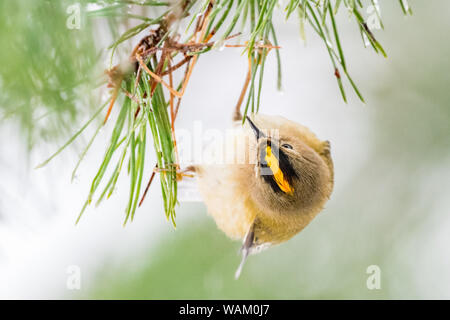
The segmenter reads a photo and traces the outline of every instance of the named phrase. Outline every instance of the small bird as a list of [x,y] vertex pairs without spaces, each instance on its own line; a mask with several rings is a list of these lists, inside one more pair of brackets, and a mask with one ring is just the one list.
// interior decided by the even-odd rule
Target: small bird
[[219,229],[232,239],[243,239],[243,244],[241,249],[242,259],[234,277],[238,278],[248,255],[256,253],[271,246],[287,241],[302,230],[323,208],[333,189],[333,165],[330,152],[330,142],[320,140],[308,128],[282,117],[257,114],[247,118],[243,127],[240,121],[236,121],[233,130],[233,134],[228,136],[222,144],[219,143],[212,149],[210,159],[217,159],[219,155],[229,161],[213,161],[194,166],[198,182],[198,188],[210,214],[214,219]]

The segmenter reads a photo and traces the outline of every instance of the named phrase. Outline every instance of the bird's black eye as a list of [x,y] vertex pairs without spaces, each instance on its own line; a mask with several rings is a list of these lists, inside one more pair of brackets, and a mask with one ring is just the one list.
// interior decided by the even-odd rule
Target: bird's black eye
[[284,144],[281,146],[287,149],[293,149],[293,147],[289,144]]

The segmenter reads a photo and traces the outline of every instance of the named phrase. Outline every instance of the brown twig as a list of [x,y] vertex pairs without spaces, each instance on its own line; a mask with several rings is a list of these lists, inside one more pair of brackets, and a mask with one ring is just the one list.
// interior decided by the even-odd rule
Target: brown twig
[[[156,171],[153,170],[150,178],[148,183],[147,184],[146,188],[142,196],[138,206],[141,207],[142,204],[146,196],[149,189],[154,178],[156,174]],[[158,166],[156,163],[155,168],[159,167]]]
[[118,95],[118,88],[115,88],[112,94],[112,97],[106,114],[105,119],[104,118],[103,124],[106,124],[107,120],[108,120],[110,115],[112,111],[112,109],[114,105]]
[[136,54],[136,58],[139,63],[146,72],[155,80],[163,85],[172,93],[176,96],[178,97],[182,96],[182,93],[178,92],[174,89],[168,84],[159,76],[150,70],[144,62],[139,54]]
[[161,76],[164,76],[169,74],[181,67],[186,63],[190,61],[192,58],[192,56],[185,56],[185,58],[184,59],[180,61],[172,67],[169,67],[168,70],[165,71],[161,73]]
[[247,74],[242,91],[241,92],[239,99],[236,105],[233,117],[233,120],[240,120],[242,119],[242,115],[240,111],[241,106],[245,96],[247,90],[251,79],[252,67],[251,57],[248,58],[248,63],[249,65]]

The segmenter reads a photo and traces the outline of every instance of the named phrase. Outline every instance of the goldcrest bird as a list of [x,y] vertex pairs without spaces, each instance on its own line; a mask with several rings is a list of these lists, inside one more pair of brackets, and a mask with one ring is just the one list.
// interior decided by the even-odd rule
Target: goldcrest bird
[[240,120],[236,122],[232,134],[225,141],[225,147],[219,144],[211,154],[223,154],[234,161],[223,163],[207,163],[194,166],[198,182],[198,188],[210,214],[214,219],[219,229],[232,239],[243,239],[242,251],[242,260],[235,276],[239,277],[243,265],[248,255],[259,252],[263,249],[288,240],[305,228],[323,208],[333,189],[333,165],[330,153],[330,145],[328,141],[321,141],[306,127],[279,116],[271,116],[258,114],[246,119],[243,127]]

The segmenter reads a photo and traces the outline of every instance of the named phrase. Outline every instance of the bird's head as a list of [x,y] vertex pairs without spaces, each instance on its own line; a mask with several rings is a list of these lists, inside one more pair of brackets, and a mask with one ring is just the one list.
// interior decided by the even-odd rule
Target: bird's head
[[264,210],[270,209],[271,213],[284,214],[315,211],[321,208],[331,193],[333,182],[333,171],[328,142],[322,142],[310,131],[306,128],[286,119],[280,117],[266,116],[259,115],[253,119],[247,118],[248,123],[254,134],[256,146],[255,177],[255,186],[252,190],[252,196],[257,204]]

